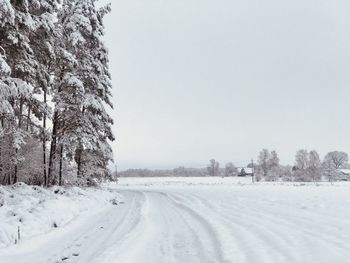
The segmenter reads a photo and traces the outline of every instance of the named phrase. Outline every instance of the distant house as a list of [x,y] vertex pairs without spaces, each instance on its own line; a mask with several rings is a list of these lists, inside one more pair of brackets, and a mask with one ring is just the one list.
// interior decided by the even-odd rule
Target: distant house
[[253,170],[252,168],[244,167],[240,167],[236,169],[238,169],[238,176],[244,177],[247,176],[252,176],[253,174]]

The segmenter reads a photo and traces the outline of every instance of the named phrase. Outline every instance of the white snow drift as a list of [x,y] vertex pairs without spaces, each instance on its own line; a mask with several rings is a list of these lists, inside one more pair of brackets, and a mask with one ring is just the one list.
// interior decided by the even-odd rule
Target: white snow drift
[[104,207],[111,204],[118,197],[115,191],[108,191],[95,188],[90,188],[82,189],[77,187],[69,188],[55,187],[47,190],[41,187],[33,186],[29,186],[22,183],[18,183],[9,187],[0,186],[0,248],[17,243],[19,233],[21,240],[25,240],[36,235],[42,234],[64,226],[74,219],[80,216],[86,216],[89,214],[98,212]]

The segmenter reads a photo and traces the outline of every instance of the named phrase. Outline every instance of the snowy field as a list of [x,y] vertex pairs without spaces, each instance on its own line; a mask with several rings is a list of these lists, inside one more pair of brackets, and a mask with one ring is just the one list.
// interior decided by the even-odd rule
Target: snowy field
[[[32,190],[0,188],[0,195],[3,205],[0,209],[0,263],[44,263],[67,262],[114,263],[220,263],[248,262],[252,263],[311,262],[349,262],[350,254],[350,186],[347,182],[334,184],[266,183],[251,184],[249,178],[121,178],[119,185],[104,185],[104,189],[68,191],[59,197],[53,192],[44,194],[43,201],[33,213],[25,212],[40,199],[38,194],[27,199],[22,196],[29,192],[33,196]],[[33,227],[36,233],[33,237],[29,231],[18,244],[12,244],[13,239],[9,238],[9,227],[16,234],[19,216],[11,215],[11,210],[17,214],[23,213],[21,224]],[[58,218],[61,213],[65,214],[58,223],[58,227],[52,228],[52,221],[48,217]],[[56,205],[60,211],[55,213]],[[118,200],[115,204],[110,200]],[[29,214],[34,213],[33,219]],[[49,208],[49,214],[45,208]]]

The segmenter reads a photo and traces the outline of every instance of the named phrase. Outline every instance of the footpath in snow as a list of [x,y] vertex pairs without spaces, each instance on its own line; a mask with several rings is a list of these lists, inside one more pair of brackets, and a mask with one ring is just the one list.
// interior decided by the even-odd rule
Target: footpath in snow
[[[33,191],[44,192],[44,202],[40,202],[40,194],[34,196],[28,186],[17,186],[13,188],[0,188],[4,204],[0,209],[0,239],[3,246],[0,250],[0,263],[53,263],[57,262],[122,263],[215,263],[247,262],[258,263],[305,262],[326,263],[331,262],[344,263],[349,262],[350,254],[350,185],[346,183],[331,184],[297,184],[261,183],[252,185],[247,181],[238,182],[230,178],[122,178],[119,185],[105,185],[102,189],[70,190],[56,197],[57,193],[41,189]],[[37,233],[29,231],[18,244],[14,245],[9,228],[16,230],[17,223],[9,217],[9,211],[15,211],[13,218],[19,219],[22,210],[23,228],[32,224]],[[39,209],[31,212],[25,212],[37,202]],[[68,216],[60,222],[57,215],[66,212]],[[49,216],[56,219],[58,226],[53,228]],[[31,193],[26,204],[26,191]],[[62,210],[54,212],[56,206]],[[12,198],[15,203],[8,203]],[[28,215],[34,213],[33,218]]]

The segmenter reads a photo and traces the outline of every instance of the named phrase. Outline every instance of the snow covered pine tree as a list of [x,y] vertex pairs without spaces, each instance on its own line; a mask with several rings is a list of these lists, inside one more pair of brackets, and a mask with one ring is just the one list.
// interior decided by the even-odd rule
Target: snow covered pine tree
[[[6,0],[1,2],[0,9],[1,20],[0,37],[0,45],[2,52],[2,63],[7,70],[1,72],[1,116],[2,144],[6,145],[6,152],[1,154],[4,158],[1,159],[9,162],[7,168],[2,170],[7,174],[2,176],[2,181],[9,184],[18,182],[18,165],[24,159],[20,152],[20,148],[31,135],[35,135],[36,130],[29,131],[29,128],[35,125],[31,118],[30,109],[39,106],[40,102],[34,96],[35,71],[37,67],[36,61],[33,55],[33,51],[30,45],[30,33],[36,29],[37,22],[29,12],[35,7],[24,1],[16,1],[13,3]],[[3,64],[6,58],[7,63]]]
[[[73,157],[76,163],[78,179],[84,178],[90,183],[97,179],[110,178],[111,174],[108,168],[108,164],[112,159],[112,151],[107,140],[115,140],[111,131],[112,119],[105,110],[105,105],[113,106],[110,100],[111,94],[111,84],[108,66],[108,52],[101,40],[104,33],[103,18],[110,10],[109,6],[99,9],[95,8],[95,1],[87,0],[78,1],[65,1],[58,18],[64,30],[61,46],[65,47],[65,52],[61,52],[67,64],[61,68],[60,78],[55,89],[55,109],[50,157],[50,164],[53,162],[53,154],[59,144],[60,158],[62,160],[63,148],[67,152],[66,156]],[[60,165],[59,179],[63,171]],[[49,177],[53,169],[50,165],[49,170]]]
[[[92,182],[98,179],[110,178],[111,174],[107,166],[112,159],[112,152],[108,142],[115,139],[111,131],[112,120],[106,111],[105,106],[111,106],[111,85],[108,64],[108,52],[101,40],[104,33],[103,18],[110,10],[109,6],[97,8],[94,0],[58,1],[54,0],[16,1],[2,0],[0,4],[0,131],[0,183],[14,184],[18,179],[18,166],[26,164],[28,172],[31,164],[41,162],[42,177],[36,172],[35,178],[29,178],[27,174],[21,173],[19,180],[48,186],[63,183],[63,169],[75,171],[65,175],[65,181],[72,183],[81,183]],[[35,156],[28,156],[28,148],[34,141],[41,142],[41,150],[35,149]],[[49,119],[53,120],[51,126],[46,123]],[[48,142],[50,146],[49,157],[47,153]],[[25,162],[34,158],[36,162]],[[49,105],[54,105],[52,111]]]

